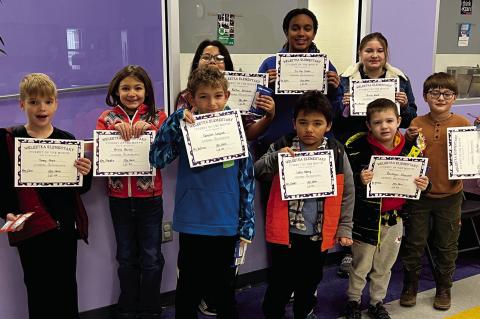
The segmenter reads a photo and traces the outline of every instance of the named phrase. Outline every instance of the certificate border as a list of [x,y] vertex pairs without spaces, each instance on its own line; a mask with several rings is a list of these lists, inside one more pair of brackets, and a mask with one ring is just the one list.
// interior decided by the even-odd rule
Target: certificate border
[[83,141],[79,140],[48,139],[25,138],[21,138],[17,137],[14,141],[18,141],[18,145],[17,150],[18,154],[16,160],[16,167],[17,173],[15,177],[15,187],[53,187],[72,186],[81,187],[83,183],[83,175],[77,171],[77,176],[75,182],[22,182],[21,177],[21,162],[22,164],[21,152],[22,144],[51,144],[72,145],[77,146],[77,159],[83,158]]
[[[408,162],[422,162],[421,169],[421,174],[423,175],[425,174],[428,162],[428,158],[422,157],[417,157],[395,156],[385,156],[373,155],[371,158],[371,164],[369,169],[373,170],[376,163],[376,159],[401,161]],[[419,199],[421,192],[421,190],[417,188],[414,195],[407,195],[395,193],[375,193],[371,191],[371,182],[367,186],[367,198],[380,198],[391,197],[409,199]]]
[[284,159],[291,156],[287,153],[279,153],[279,176],[281,181],[280,183],[282,198],[282,200],[287,200],[304,199],[334,196],[336,195],[336,170],[334,160],[334,155],[333,150],[328,149],[328,150],[307,151],[303,152],[295,152],[295,157],[318,155],[328,155],[330,174],[330,186],[332,187],[332,191],[326,192],[312,193],[291,195],[287,194],[285,183],[285,175],[284,170],[285,168]]
[[[155,169],[150,162],[150,171],[140,171],[108,172],[99,172],[99,139],[101,135],[108,136],[106,135],[115,136],[120,136],[120,133],[118,131],[110,130],[93,130],[94,158],[94,176],[107,176],[111,177],[132,176],[155,176]],[[143,135],[149,135],[150,141],[150,145],[152,144],[155,136],[155,131],[151,130],[147,130]]]
[[[400,92],[400,82],[398,77],[396,78],[390,78],[368,79],[350,79],[350,89],[351,93],[350,102],[350,116],[366,116],[366,112],[355,111],[355,106],[354,95],[355,87],[354,83],[369,83],[394,82],[395,84],[395,92]],[[399,104],[395,101],[392,101],[396,103],[400,114],[400,108]]]
[[454,173],[453,166],[453,133],[458,133],[476,131],[480,136],[480,130],[477,129],[476,126],[470,126],[466,127],[451,127],[447,128],[447,141],[448,163],[448,180],[465,179],[469,179],[480,178],[480,173]]
[[246,141],[246,138],[242,123],[240,111],[237,109],[233,110],[229,110],[218,112],[195,115],[195,119],[198,120],[218,117],[222,117],[234,114],[236,119],[237,125],[239,132],[241,142],[242,150],[240,153],[219,157],[215,157],[207,160],[196,160],[192,147],[190,134],[187,123],[183,121],[182,127],[184,128],[182,131],[184,135],[186,150],[189,157],[189,163],[191,168],[208,165],[214,164],[227,161],[232,160],[248,157],[248,145]]
[[[224,71],[222,72],[226,75],[233,76],[242,76],[256,78],[263,78],[263,82],[262,85],[264,86],[268,86],[268,81],[269,77],[268,73],[252,73],[248,72],[232,71]],[[249,110],[240,110],[239,108],[235,108],[239,110],[242,115],[254,115],[258,116],[259,115],[254,113],[247,111]],[[229,106],[232,110],[233,109],[230,104]],[[250,104],[249,109],[251,106]]]
[[326,74],[329,70],[329,61],[327,55],[323,53],[276,53],[276,63],[277,75],[275,83],[275,94],[302,94],[309,90],[285,90],[281,89],[280,81],[281,69],[281,61],[282,57],[314,57],[316,56],[324,58],[324,73],[323,86],[320,92],[326,95],[328,87],[327,76]]

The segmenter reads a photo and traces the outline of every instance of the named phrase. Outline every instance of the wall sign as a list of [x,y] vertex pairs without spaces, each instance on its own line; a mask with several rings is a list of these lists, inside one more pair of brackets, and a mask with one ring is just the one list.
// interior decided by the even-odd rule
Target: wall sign
[[462,23],[459,25],[458,44],[457,42],[458,47],[465,47],[469,46],[469,42],[471,34],[472,26],[472,24],[468,23]]
[[234,25],[235,15],[226,13],[218,13],[217,16],[217,40],[225,45],[233,46],[235,42],[234,35]]
[[461,4],[460,13],[463,15],[471,15],[472,13],[472,0],[461,0]]

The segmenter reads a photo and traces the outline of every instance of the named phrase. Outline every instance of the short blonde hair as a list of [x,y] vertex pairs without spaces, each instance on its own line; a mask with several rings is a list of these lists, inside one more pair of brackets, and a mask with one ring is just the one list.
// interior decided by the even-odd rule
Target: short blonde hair
[[19,87],[20,95],[20,100],[25,100],[28,96],[33,96],[52,97],[57,98],[57,89],[55,84],[51,78],[47,75],[43,73],[31,73],[24,76],[20,83]]

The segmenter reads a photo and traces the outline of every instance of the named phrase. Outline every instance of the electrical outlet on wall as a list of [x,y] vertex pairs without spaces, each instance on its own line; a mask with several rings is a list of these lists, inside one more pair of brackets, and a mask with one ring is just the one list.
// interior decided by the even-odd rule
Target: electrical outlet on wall
[[166,242],[171,241],[173,240],[173,236],[172,221],[163,221],[162,224],[162,242]]

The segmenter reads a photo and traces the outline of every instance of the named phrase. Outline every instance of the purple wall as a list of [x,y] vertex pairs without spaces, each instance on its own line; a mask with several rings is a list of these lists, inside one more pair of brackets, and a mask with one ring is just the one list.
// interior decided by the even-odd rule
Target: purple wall
[[[417,114],[422,115],[428,113],[428,106],[424,100],[422,94],[423,81],[434,72],[435,52],[435,32],[436,28],[435,21],[437,0],[405,0],[401,1],[397,0],[372,0],[372,10],[371,14],[372,20],[371,30],[381,32],[386,36],[389,42],[389,46],[390,60],[391,64],[403,70],[409,77],[411,81],[418,108]],[[451,110],[455,113],[461,114],[473,121],[471,117],[467,116],[467,112],[475,114],[479,114],[479,103],[466,105],[461,102],[456,103]]]
[[372,0],[371,27],[371,32],[380,32],[384,34],[388,40],[389,44],[390,61],[392,65],[397,67],[404,71],[411,80],[419,115],[427,113],[428,107],[422,98],[422,88],[423,82],[433,71],[435,31],[436,0]]
[[[161,1],[140,1],[134,5],[129,1],[124,0],[112,1],[64,1],[58,0],[40,1],[26,0],[24,1],[2,1],[0,8],[0,34],[5,42],[6,56],[0,56],[0,95],[14,94],[18,92],[18,83],[25,74],[32,72],[41,72],[49,74],[60,89],[87,85],[108,84],[114,73],[127,64],[139,64],[146,68],[154,82],[157,105],[163,106],[163,70]],[[97,116],[104,107],[106,89],[80,93],[70,93],[60,96],[60,107],[55,120],[55,125],[69,130],[79,138],[91,138],[91,130],[94,128]],[[15,100],[0,101],[0,126],[24,123],[23,117]],[[70,34],[77,34],[68,38],[66,29],[73,30]],[[74,54],[69,61],[68,54]]]

